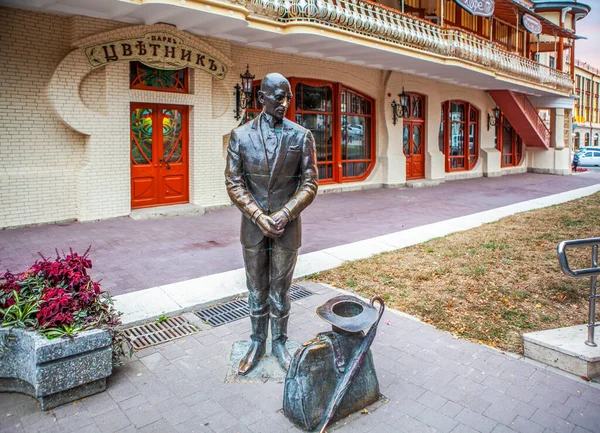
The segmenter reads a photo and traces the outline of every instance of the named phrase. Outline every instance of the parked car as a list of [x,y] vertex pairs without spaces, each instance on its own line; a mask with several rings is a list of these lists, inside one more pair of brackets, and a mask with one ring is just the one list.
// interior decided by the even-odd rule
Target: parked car
[[364,132],[363,131],[363,125],[357,124],[353,124],[348,126],[348,133],[354,135],[360,135],[362,136]]
[[577,151],[576,149],[575,153],[583,153],[589,150],[600,150],[600,147],[596,147],[586,146],[584,147],[580,147]]
[[577,165],[582,166],[600,166],[600,149],[598,148],[595,150],[586,150],[582,152],[581,151],[574,156],[578,161]]

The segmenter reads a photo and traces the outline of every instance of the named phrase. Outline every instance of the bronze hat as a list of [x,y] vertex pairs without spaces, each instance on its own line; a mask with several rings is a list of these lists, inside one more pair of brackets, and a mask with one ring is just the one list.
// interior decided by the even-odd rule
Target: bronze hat
[[324,304],[317,308],[316,312],[319,317],[336,327],[348,332],[359,332],[369,327],[376,322],[378,315],[376,308],[366,303],[357,297],[349,295],[342,295],[330,299]]

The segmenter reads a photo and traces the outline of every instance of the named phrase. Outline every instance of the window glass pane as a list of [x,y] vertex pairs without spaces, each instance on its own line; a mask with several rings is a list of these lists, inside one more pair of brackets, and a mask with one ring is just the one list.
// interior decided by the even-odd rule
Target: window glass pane
[[162,109],[163,121],[163,160],[167,162],[181,162],[182,148],[182,118],[181,113],[178,109],[163,110]]
[[513,130],[512,127],[506,127],[506,125],[503,129],[503,137],[502,150],[501,148],[502,154],[507,154],[512,153],[512,134]]
[[413,152],[411,153],[418,155],[422,153],[421,150],[421,126],[419,125],[414,125],[413,128]]
[[476,139],[477,127],[476,123],[469,123],[469,154],[471,155],[475,155],[476,153]]
[[165,70],[157,69],[147,66],[140,62],[130,62],[130,88],[170,91],[175,91],[183,93],[187,92],[186,75],[188,72],[187,68],[176,70]]
[[363,162],[346,162],[342,164],[342,177],[354,177],[363,175],[366,171],[369,163]]
[[333,161],[333,140],[332,119],[332,115],[314,114],[296,114],[296,122],[311,131],[315,139],[317,155],[317,162]]
[[331,164],[325,164],[321,165],[318,165],[318,175],[319,179],[332,179],[333,177],[333,169]]
[[370,101],[348,90],[343,90],[341,97],[341,110],[343,113],[366,114],[371,114],[371,105]]
[[453,121],[464,121],[465,119],[465,108],[463,104],[457,103],[452,102],[451,105],[450,120]]
[[403,127],[403,150],[404,154],[408,156],[410,152],[410,128],[408,124],[404,124]]
[[330,86],[310,86],[299,82],[296,87],[296,109],[300,111],[311,111],[332,112],[332,90]]
[[450,145],[451,155],[452,156],[464,155],[464,125],[461,123],[451,123],[450,139],[451,141]]
[[369,159],[370,157],[370,134],[368,130],[368,124],[371,120],[360,116],[342,115],[342,160]]
[[142,109],[136,109],[132,111],[131,120],[131,159],[132,165],[141,164],[150,164],[152,161],[152,146],[153,124],[152,114],[154,110],[147,108]]
[[422,111],[424,110],[422,109],[423,103],[422,98],[419,96],[413,96],[412,99],[412,117],[415,118],[421,118],[423,114]]

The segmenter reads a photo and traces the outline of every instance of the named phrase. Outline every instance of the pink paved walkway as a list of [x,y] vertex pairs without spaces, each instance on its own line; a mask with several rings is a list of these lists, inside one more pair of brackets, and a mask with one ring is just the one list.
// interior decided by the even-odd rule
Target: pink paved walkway
[[[0,270],[22,271],[37,259],[37,252],[52,256],[55,248],[66,251],[70,247],[81,252],[91,245],[91,257],[94,264],[93,277],[102,279],[104,288],[117,295],[243,267],[240,244],[238,239],[240,214],[235,207],[213,211],[201,216],[181,217],[138,221],[122,218],[90,223],[51,224],[42,226],[0,231]],[[301,254],[374,237],[440,221],[600,183],[600,171],[567,177],[535,174],[527,174],[449,182],[430,188],[377,189],[364,191],[319,195],[313,204],[303,214],[304,243]]]

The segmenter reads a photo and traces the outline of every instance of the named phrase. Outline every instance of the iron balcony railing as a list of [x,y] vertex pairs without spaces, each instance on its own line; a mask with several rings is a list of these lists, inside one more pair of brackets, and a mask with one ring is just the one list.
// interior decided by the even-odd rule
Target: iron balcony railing
[[505,50],[495,43],[463,30],[446,26],[441,26],[387,7],[364,0],[229,0],[243,6],[253,14],[278,23],[292,24],[297,23],[322,25],[373,38],[405,47],[426,51],[447,57],[460,59],[480,65],[507,75],[567,92],[573,88],[573,82],[569,74],[548,67]]
[[600,76],[600,69],[594,67],[583,61],[576,59],[575,62],[575,66],[576,66],[589,72],[597,76]]

